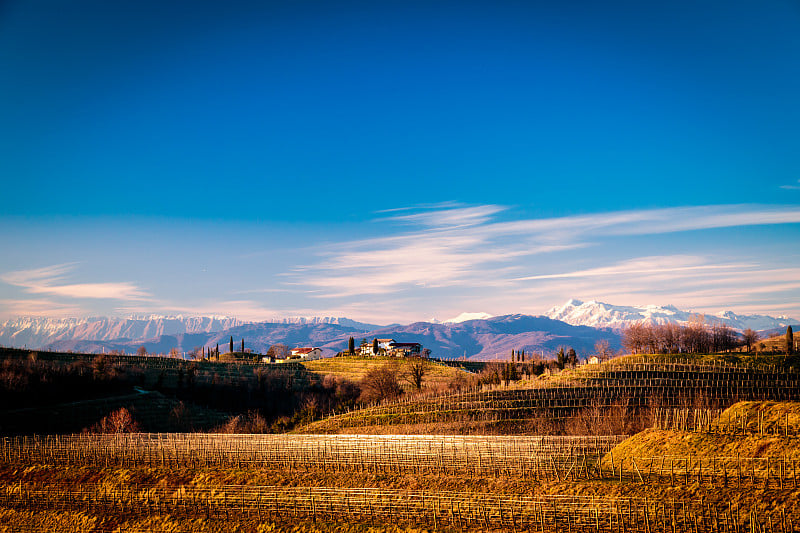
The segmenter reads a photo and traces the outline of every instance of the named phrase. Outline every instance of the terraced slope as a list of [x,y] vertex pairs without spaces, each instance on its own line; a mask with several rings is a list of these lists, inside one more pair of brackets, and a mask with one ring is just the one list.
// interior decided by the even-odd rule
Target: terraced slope
[[[358,432],[435,432],[438,424],[447,432],[522,432],[541,431],[577,416],[585,418],[600,429],[602,419],[610,417],[639,422],[639,426],[623,423],[603,430],[633,432],[650,424],[654,408],[675,409],[699,406],[720,409],[742,400],[800,400],[800,372],[775,366],[754,368],[749,366],[725,364],[661,363],[621,363],[583,369],[529,382],[526,387],[504,388],[487,388],[442,395],[434,395],[405,399],[334,415],[299,429],[307,433]],[[565,428],[552,427],[556,432]]]

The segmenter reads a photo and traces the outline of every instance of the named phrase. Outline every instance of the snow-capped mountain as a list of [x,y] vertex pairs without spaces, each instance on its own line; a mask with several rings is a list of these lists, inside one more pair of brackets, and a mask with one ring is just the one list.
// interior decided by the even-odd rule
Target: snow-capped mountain
[[[652,305],[640,306],[618,306],[592,300],[587,302],[571,299],[562,306],[553,307],[544,315],[550,318],[563,321],[573,325],[581,325],[602,328],[619,329],[632,322],[644,322],[658,324],[674,323],[686,324],[695,312],[681,310],[671,305],[663,306]],[[764,315],[738,315],[729,310],[712,315],[705,313],[705,321],[723,323],[737,330],[752,329],[756,331],[796,324],[797,320],[783,316],[775,317]]]
[[242,325],[243,321],[235,318],[220,316],[152,316],[121,318],[100,317],[72,318],[21,317],[5,321],[0,326],[0,344],[10,346],[25,346],[36,348],[61,340],[90,340],[105,341],[123,339],[140,339],[153,338],[164,335],[203,333],[223,330]]
[[464,312],[453,318],[441,322],[446,324],[451,323],[460,323],[465,322],[471,320],[485,320],[493,317],[493,315],[483,312]]
[[266,323],[289,324],[311,325],[324,324],[339,325],[367,331],[380,328],[385,326],[360,322],[344,317],[284,317],[282,318],[275,318],[264,322]]
[[265,353],[272,344],[279,343],[292,347],[301,346],[315,346],[321,348],[326,357],[346,348],[350,337],[357,339],[390,338],[403,342],[418,342],[431,351],[431,356],[439,358],[463,358],[478,360],[507,360],[512,349],[552,356],[559,346],[574,347],[581,356],[591,353],[597,341],[606,340],[614,351],[620,347],[620,335],[612,330],[571,325],[544,317],[515,314],[482,319],[465,320],[459,323],[441,323],[419,322],[407,325],[393,325],[366,332],[337,324],[251,323],[218,332],[174,335],[166,335],[144,340],[100,341],[61,340],[45,346],[45,350],[99,353],[116,350],[134,354],[141,345],[150,353],[167,353],[174,348],[183,353],[202,347],[226,346],[232,336],[236,344],[244,338],[246,347],[258,353]]
[[[0,323],[0,345],[20,347],[25,346],[36,349],[59,342],[74,341],[139,341],[167,336],[169,337],[226,331],[241,326],[253,323],[226,316],[172,316],[151,315],[123,318],[98,317],[78,318],[60,318],[20,317]],[[289,317],[269,320],[259,324],[274,324],[306,326],[327,325],[341,326],[351,330],[364,332],[384,327],[379,325],[361,323],[347,318],[337,317]]]

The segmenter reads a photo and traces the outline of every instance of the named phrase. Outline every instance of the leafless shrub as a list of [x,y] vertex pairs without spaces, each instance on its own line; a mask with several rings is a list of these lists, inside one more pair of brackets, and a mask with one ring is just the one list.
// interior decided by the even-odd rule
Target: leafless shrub
[[396,397],[402,395],[402,390],[398,382],[397,370],[392,365],[387,364],[382,366],[371,369],[364,377],[361,382],[361,401],[366,402],[372,402]]
[[141,428],[128,409],[123,407],[114,411],[89,428],[88,433],[136,433],[141,431]]
[[258,411],[250,411],[243,415],[238,415],[230,418],[226,423],[215,430],[216,433],[238,434],[270,433],[270,427]]

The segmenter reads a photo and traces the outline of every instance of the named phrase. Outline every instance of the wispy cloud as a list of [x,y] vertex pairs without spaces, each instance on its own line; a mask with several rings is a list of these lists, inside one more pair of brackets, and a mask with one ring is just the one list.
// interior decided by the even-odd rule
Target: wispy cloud
[[37,294],[49,294],[69,298],[137,300],[149,300],[149,295],[133,283],[129,282],[83,283],[63,283],[67,276],[75,267],[76,263],[68,263],[55,265],[34,269],[14,271],[0,275],[0,280],[9,284],[24,288],[26,292]]
[[664,278],[688,275],[694,277],[705,272],[712,272],[716,275],[723,271],[732,269],[751,268],[757,266],[752,264],[698,264],[702,259],[697,257],[677,255],[678,256],[657,256],[637,258],[608,266],[576,271],[523,277],[515,279],[515,281],[526,281],[552,279],[575,278],[625,277],[633,275],[646,275],[650,278],[657,276]]
[[22,316],[71,317],[80,316],[84,314],[85,310],[79,306],[71,304],[66,304],[45,299],[2,299],[0,302],[0,317],[5,318],[9,318]]
[[420,204],[412,206],[407,206],[392,208],[388,208],[374,211],[375,214],[379,214],[401,212],[428,210],[436,210],[463,207],[465,206],[459,202],[451,201],[442,202],[425,204]]
[[796,184],[781,185],[780,187],[781,189],[794,190],[800,190],[800,179],[799,179]]
[[488,223],[492,216],[506,209],[505,207],[494,205],[482,205],[484,206],[466,207],[462,207],[450,209],[443,209],[404,215],[399,215],[391,217],[386,220],[435,228],[455,228],[473,226]]
[[[408,289],[455,286],[506,287],[519,280],[549,279],[641,274],[651,276],[670,274],[657,258],[640,258],[629,264],[598,268],[583,272],[525,275],[532,267],[526,258],[592,246],[606,238],[677,232],[752,225],[800,223],[800,209],[793,207],[772,207],[745,205],[701,206],[627,211],[549,218],[502,221],[495,217],[507,209],[495,204],[424,211],[379,219],[391,223],[422,225],[422,229],[406,231],[384,237],[333,244],[319,251],[320,261],[297,269],[290,274],[293,283],[315,289],[320,297],[341,297],[395,293]],[[673,256],[669,270],[695,276],[705,270],[718,272],[719,266],[694,264],[690,258],[678,265]],[[626,273],[606,269],[626,267]],[[748,265],[730,265],[724,268],[740,268]]]
[[683,308],[716,312],[723,308],[738,308],[753,312],[755,307],[775,313],[797,313],[798,307],[792,296],[800,287],[800,268],[765,268],[756,263],[722,262],[701,256],[674,255],[637,258],[618,262],[607,266],[549,275],[542,275],[519,278],[520,286],[514,297],[524,301],[533,297],[551,301],[566,294],[580,298],[591,299],[600,296],[610,303],[630,305],[671,303]]

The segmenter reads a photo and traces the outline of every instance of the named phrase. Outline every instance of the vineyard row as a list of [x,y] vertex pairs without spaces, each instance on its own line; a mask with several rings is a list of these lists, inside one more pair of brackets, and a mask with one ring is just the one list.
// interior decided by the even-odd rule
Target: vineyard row
[[0,488],[0,506],[33,510],[87,510],[118,515],[150,517],[163,514],[195,518],[221,517],[295,523],[299,519],[364,523],[400,523],[438,527],[447,524],[459,527],[480,527],[488,529],[610,533],[623,532],[672,533],[676,532],[719,533],[738,533],[749,531],[792,532],[800,520],[800,511],[792,508],[758,512],[730,504],[715,505],[703,500],[662,500],[627,498],[623,499],[564,496],[499,496],[495,494],[446,492],[408,492],[391,489],[247,486],[227,486],[210,489],[183,486],[176,490],[157,486],[122,489],[94,486],[13,485]]
[[325,472],[356,471],[406,473],[437,473],[482,476],[509,476],[566,480],[605,479],[650,484],[686,485],[692,483],[725,486],[759,486],[796,489],[798,485],[798,460],[781,457],[698,457],[694,456],[626,457],[615,460],[613,452],[608,453],[605,462],[600,460],[604,452],[619,438],[557,438],[431,437],[416,439],[405,436],[329,436],[270,436],[259,441],[257,437],[251,442],[243,438],[229,439],[225,436],[185,436],[133,435],[128,436],[100,437],[84,436],[33,438],[23,437],[3,439],[0,457],[7,464],[72,464],[133,467],[142,466],[170,468],[220,466],[243,468],[256,467]]

